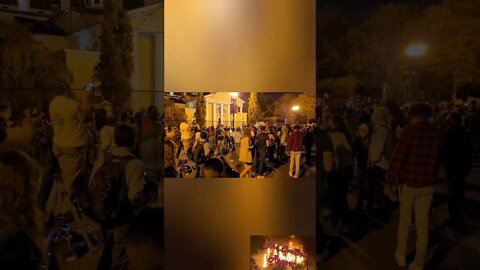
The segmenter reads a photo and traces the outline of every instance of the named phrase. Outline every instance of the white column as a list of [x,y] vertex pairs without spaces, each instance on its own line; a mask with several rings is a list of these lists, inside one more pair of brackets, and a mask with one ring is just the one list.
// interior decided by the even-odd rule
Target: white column
[[[243,121],[243,104],[241,104],[240,107],[240,121]],[[244,123],[242,122],[241,122],[240,126]]]
[[140,93],[134,90],[138,90],[139,86],[139,47],[138,48],[139,32],[137,31],[133,31],[133,36],[132,34],[133,42],[133,50],[132,54],[134,69],[131,79],[132,88],[133,92],[131,93],[130,100],[130,105],[132,110],[136,111],[140,108],[141,104],[139,104],[140,98]]
[[227,126],[229,126],[231,122],[231,117],[230,119],[231,113],[231,106],[227,106],[228,118],[227,116],[228,122]]
[[216,103],[212,103],[213,113],[213,117],[212,126],[216,127],[216,120],[217,122],[216,117]]
[[220,123],[221,125],[224,124],[224,104],[220,104],[221,111],[220,112]]
[[[206,126],[208,126],[209,116],[208,110],[209,106],[209,104],[210,103],[206,102],[206,106],[205,110],[206,108],[205,115],[206,113],[205,118],[205,122]],[[197,107],[196,110],[198,109]]]
[[164,33],[156,33],[155,36],[155,87],[154,91],[155,97],[155,105],[161,110],[163,110],[163,101],[164,79],[164,60],[163,62],[164,56]]

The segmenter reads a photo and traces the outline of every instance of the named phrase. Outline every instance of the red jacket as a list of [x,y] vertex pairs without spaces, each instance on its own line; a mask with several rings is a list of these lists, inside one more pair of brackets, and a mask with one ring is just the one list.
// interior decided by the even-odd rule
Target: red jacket
[[298,152],[302,151],[303,147],[303,140],[304,136],[302,132],[298,131],[295,131],[290,135],[287,146],[287,151],[291,151]]
[[399,178],[399,182],[415,188],[435,185],[438,180],[439,159],[440,157],[441,137],[440,133],[431,125],[426,121],[421,123],[413,124],[406,127],[401,133],[397,141],[393,152],[392,159],[389,170],[387,174],[387,183],[393,183]]

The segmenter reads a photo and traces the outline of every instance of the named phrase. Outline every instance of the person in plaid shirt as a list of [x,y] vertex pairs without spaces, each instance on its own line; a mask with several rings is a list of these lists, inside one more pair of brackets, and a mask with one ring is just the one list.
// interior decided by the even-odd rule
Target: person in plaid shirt
[[387,184],[394,185],[397,181],[401,186],[400,195],[400,215],[398,228],[397,247],[395,254],[395,258],[398,264],[403,267],[406,266],[406,256],[409,231],[409,225],[414,211],[417,233],[416,256],[414,262],[410,264],[410,270],[423,269],[428,245],[428,223],[429,213],[434,193],[434,187],[438,179],[438,172],[441,142],[441,135],[428,121],[432,114],[432,110],[428,104],[419,104],[412,107],[410,111],[411,124],[406,127],[401,133],[395,146],[387,178]]
[[[289,136],[287,147],[287,151],[290,155],[290,165],[289,176],[295,178],[299,178],[300,174],[300,163],[303,146],[303,141],[304,135],[300,130],[300,126],[295,124],[293,133]],[[295,174],[292,173],[294,173],[293,169],[295,164]]]

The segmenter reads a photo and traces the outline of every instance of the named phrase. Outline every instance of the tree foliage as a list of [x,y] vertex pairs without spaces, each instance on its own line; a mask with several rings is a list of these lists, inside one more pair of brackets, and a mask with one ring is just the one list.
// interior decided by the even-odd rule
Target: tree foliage
[[256,123],[260,120],[261,114],[260,106],[258,101],[257,94],[258,93],[252,92],[251,91],[248,103],[248,123],[250,124],[254,124]]
[[185,111],[185,109],[175,105],[174,101],[173,101],[169,99],[164,99],[164,114],[165,124],[168,126],[174,126],[178,127],[181,123],[187,121],[187,117]]
[[67,82],[73,79],[72,74],[66,67],[65,56],[63,52],[53,52],[49,50],[40,42],[34,39],[31,32],[25,27],[17,23],[0,22],[0,86],[3,98],[6,98],[8,103],[11,103],[14,107],[23,106],[29,103],[35,103],[48,102],[48,97],[55,94],[48,91],[53,88],[56,82]]
[[[429,89],[440,80],[440,85],[450,85],[451,95],[454,99],[459,89],[468,85],[480,83],[480,16],[480,6],[478,0],[443,0],[442,3],[425,8],[425,5],[402,4],[390,4],[382,6],[372,13],[369,18],[356,26],[351,26],[345,35],[342,17],[331,18],[327,15],[322,16],[317,25],[322,34],[319,46],[318,72],[319,92],[334,89],[330,94],[334,97],[341,97],[350,94],[350,90],[342,90],[341,86],[346,78],[355,78],[359,86],[366,89],[380,89],[385,85],[389,86],[392,97],[398,100],[406,89],[409,81],[413,82],[412,71],[420,72],[419,85],[423,87],[422,92],[428,93],[430,97],[442,96],[446,88]],[[409,58],[406,53],[407,46],[415,43],[424,43],[429,48],[424,56],[416,58]],[[337,26],[340,30],[335,32]]]
[[415,10],[405,5],[396,5],[390,4],[381,7],[377,10],[365,21],[360,25],[351,29],[348,33],[345,38],[348,48],[345,58],[345,68],[349,74],[353,75],[360,80],[362,85],[375,88],[380,88],[386,83],[392,86],[392,90],[401,90],[401,86],[403,73],[407,59],[405,53],[405,49],[410,41],[406,38],[405,31],[408,24],[413,20],[417,18],[418,14]]
[[[315,119],[316,115],[315,109],[316,107],[316,99],[314,93],[303,93],[301,94],[284,94],[278,99],[274,102],[272,107],[274,108],[272,116],[278,119],[285,120],[288,122],[293,123],[305,122],[311,119]],[[299,111],[292,111],[292,107],[296,105],[300,107]]]
[[480,6],[478,0],[445,0],[441,4],[430,7],[426,12],[424,17],[415,24],[417,31],[426,36],[430,44],[427,60],[431,71],[450,82],[452,91],[452,98],[456,98],[458,88],[467,84],[480,82]]
[[102,23],[102,32],[100,38],[101,45],[100,46],[101,53],[99,62],[95,69],[95,76],[101,83],[101,89],[105,98],[111,102],[117,114],[129,99],[132,88],[130,79],[133,72],[133,61],[132,57],[133,47],[133,39],[132,28],[129,16],[127,12],[123,7],[123,2],[116,0],[104,0],[105,10],[104,17]]
[[195,112],[194,116],[198,125],[202,128],[205,127],[206,119],[206,101],[204,95],[200,91],[196,97],[195,104]]

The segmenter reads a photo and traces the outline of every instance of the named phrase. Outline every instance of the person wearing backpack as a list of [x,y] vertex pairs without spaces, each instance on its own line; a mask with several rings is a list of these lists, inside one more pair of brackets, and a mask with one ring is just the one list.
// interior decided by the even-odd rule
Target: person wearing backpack
[[342,116],[332,115],[328,115],[326,119],[325,125],[328,130],[328,134],[333,148],[333,164],[328,166],[327,175],[327,179],[328,191],[332,202],[331,223],[337,226],[343,225],[349,223],[349,208],[347,198],[348,192],[348,188],[353,177],[353,153],[352,148],[347,138],[347,131],[346,127],[342,126],[344,122]]
[[206,160],[212,156],[211,149],[209,143],[206,141],[208,136],[206,132],[202,132],[201,131],[199,140],[197,141],[193,147],[193,161],[196,163],[197,167],[197,174],[196,178],[199,178],[203,176],[204,168],[204,167]]
[[120,125],[115,128],[114,137],[116,146],[95,162],[89,184],[89,191],[91,206],[91,214],[94,219],[101,224],[104,241],[104,249],[97,269],[127,269],[128,260],[125,249],[126,236],[130,222],[138,211],[146,204],[144,193],[144,182],[145,172],[143,163],[133,155],[132,150],[135,143],[135,132],[132,127],[125,125]]
[[367,206],[368,210],[375,209],[383,212],[386,201],[383,192],[383,188],[386,173],[389,168],[394,145],[393,136],[391,125],[392,118],[389,110],[385,107],[380,106],[376,107],[372,115],[372,123],[373,129],[370,144],[368,150],[368,165],[369,175],[367,181]]

